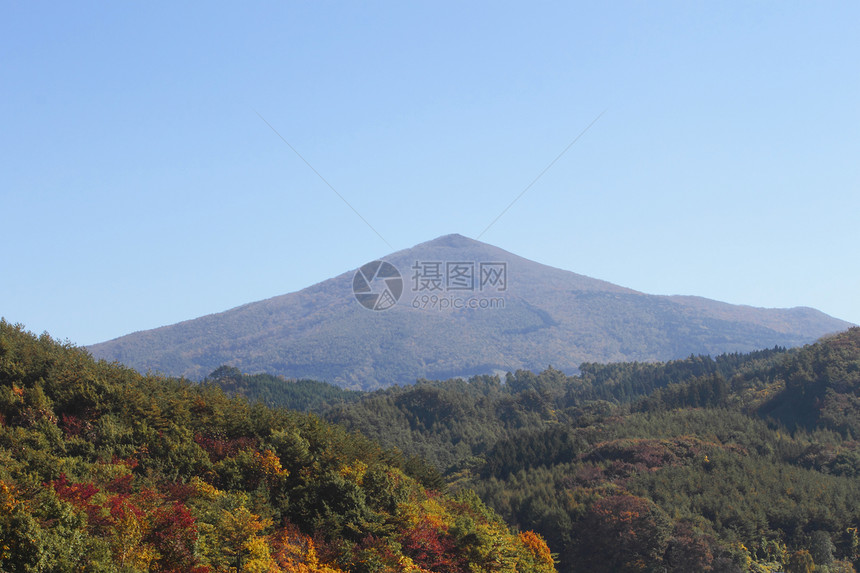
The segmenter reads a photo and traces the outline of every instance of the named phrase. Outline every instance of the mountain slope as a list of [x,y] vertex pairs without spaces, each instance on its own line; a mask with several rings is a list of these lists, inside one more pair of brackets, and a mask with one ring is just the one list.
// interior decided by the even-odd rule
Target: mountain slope
[[82,350],[55,342],[46,334],[38,338],[0,319],[0,568],[1,572],[160,573],[298,573],[435,573],[554,573],[549,547],[533,532],[514,533],[471,492],[448,495],[432,487],[433,475],[420,460],[409,459],[312,416],[232,400],[214,386],[141,375],[120,366],[94,361]]
[[[417,378],[443,378],[496,371],[539,370],[549,365],[572,372],[583,362],[666,360],[696,354],[713,354],[776,346],[796,346],[848,327],[848,323],[808,308],[766,309],[732,305],[695,297],[654,296],[524,259],[496,247],[457,235],[447,235],[385,257],[402,274],[403,292],[397,304],[383,311],[371,311],[359,304],[353,294],[355,270],[302,290],[169,326],[136,333],[88,347],[95,357],[117,360],[142,371],[152,370],[199,379],[224,363],[248,372],[265,372],[291,377],[324,380],[349,388],[372,388],[412,382]],[[446,263],[473,263],[476,282],[472,290],[447,289],[443,275],[439,290],[416,290],[432,283],[432,263],[439,263],[444,276]],[[505,287],[488,280],[482,291],[480,283],[480,263],[505,263]],[[453,306],[454,299],[491,308],[440,308],[444,303]]]

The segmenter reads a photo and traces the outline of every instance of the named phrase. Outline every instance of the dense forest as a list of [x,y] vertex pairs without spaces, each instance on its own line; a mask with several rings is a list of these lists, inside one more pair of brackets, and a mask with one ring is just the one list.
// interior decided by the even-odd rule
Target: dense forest
[[852,572],[860,562],[860,328],[855,328],[805,347],[653,363],[582,364],[576,377],[554,370],[416,383],[369,393],[345,391],[317,381],[291,380],[221,367],[201,383],[137,373],[119,365],[94,360],[85,351],[0,321],[0,571],[317,572],[691,572]]
[[[85,351],[0,321],[0,572],[305,572],[516,573],[556,571],[550,551],[540,535],[524,529],[514,531],[469,488],[440,492],[441,478],[430,465],[309,414],[271,407],[230,396],[212,382],[200,385],[181,380],[142,375],[120,365],[94,361]],[[307,398],[302,407],[320,407],[319,398]],[[334,391],[326,400],[343,402]]]
[[[547,540],[562,572],[693,571],[728,572],[802,571],[845,572],[860,564],[860,443],[860,329],[856,328],[799,349],[776,348],[745,354],[700,356],[664,363],[583,364],[577,377],[550,368],[538,374],[521,370],[503,378],[483,376],[467,380],[427,381],[346,398],[334,395],[324,404],[315,404],[327,419],[404,453],[426,459],[438,470],[451,492],[475,490],[484,502],[514,527],[535,530]],[[284,382],[264,397],[272,404],[295,402],[303,386]]]

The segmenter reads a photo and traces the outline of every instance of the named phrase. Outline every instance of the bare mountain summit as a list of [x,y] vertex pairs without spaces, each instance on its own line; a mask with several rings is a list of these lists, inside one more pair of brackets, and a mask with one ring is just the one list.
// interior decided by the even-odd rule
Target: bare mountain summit
[[355,389],[369,389],[413,382],[418,378],[439,378],[522,369],[540,370],[550,366],[573,373],[582,362],[667,360],[697,354],[715,354],[808,343],[824,335],[852,326],[811,308],[767,309],[733,305],[697,297],[649,295],[519,257],[496,247],[458,235],[448,235],[387,256],[382,263],[371,263],[305,289],[173,325],[135,333],[88,347],[95,357],[122,362],[134,368],[199,379],[225,363],[250,373],[263,372],[294,378],[312,378]]

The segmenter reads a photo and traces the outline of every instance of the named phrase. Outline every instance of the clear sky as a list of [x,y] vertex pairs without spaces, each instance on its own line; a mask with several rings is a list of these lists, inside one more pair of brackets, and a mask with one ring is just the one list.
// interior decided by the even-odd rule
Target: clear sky
[[[860,324],[860,260],[857,233],[860,197],[860,2],[736,2],[199,2],[0,2],[0,316],[56,338],[89,344],[304,288],[402,248],[453,232],[475,238],[593,119],[606,112],[480,239],[543,263],[655,294],[693,294],[733,303],[770,307],[810,306]],[[260,119],[262,115],[384,238],[379,237]]]

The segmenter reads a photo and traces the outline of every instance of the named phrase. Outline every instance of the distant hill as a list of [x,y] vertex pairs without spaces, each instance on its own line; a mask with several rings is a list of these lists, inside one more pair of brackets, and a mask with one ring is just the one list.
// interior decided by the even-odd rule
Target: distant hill
[[[290,378],[324,380],[350,389],[369,389],[413,382],[419,378],[446,378],[521,369],[542,370],[548,366],[574,373],[582,362],[643,361],[667,360],[701,354],[711,355],[779,346],[794,347],[851,326],[811,308],[767,309],[733,305],[697,297],[649,295],[586,276],[536,263],[490,245],[458,235],[447,235],[383,258],[389,265],[365,266],[358,279],[354,270],[302,290],[165,327],[135,333],[88,347],[95,357],[116,360],[134,368],[200,379],[223,364],[248,372],[264,372]],[[387,283],[392,297],[376,297]],[[401,293],[393,269],[401,274]],[[370,311],[363,305],[391,308]],[[459,304],[465,308],[439,308]]]
[[287,380],[282,377],[262,373],[253,375],[245,374],[233,367],[223,366],[204,378],[203,384],[217,386],[228,394],[241,396],[252,402],[259,402],[271,407],[287,408],[293,410],[320,414],[335,406],[348,404],[359,400],[364,393],[357,391],[346,390],[328,383],[309,380]]

